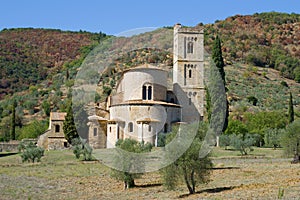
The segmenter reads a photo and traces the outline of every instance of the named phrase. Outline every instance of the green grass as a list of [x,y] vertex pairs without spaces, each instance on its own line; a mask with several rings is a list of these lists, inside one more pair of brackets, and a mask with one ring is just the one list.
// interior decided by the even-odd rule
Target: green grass
[[273,158],[282,158],[284,155],[283,149],[279,148],[280,149],[267,148],[263,148],[253,147],[253,151],[251,151],[248,155],[244,156],[241,155],[240,151],[236,150],[235,150],[231,147],[227,147],[227,149],[226,151],[224,147],[216,147],[212,150],[211,155],[211,157],[215,158],[234,157],[254,157]]
[[[20,156],[20,154],[13,155],[0,158],[0,166],[2,166],[0,173],[7,174],[14,176],[26,175],[49,179],[54,179],[63,177],[74,176],[83,176],[81,177],[97,174],[99,175],[103,173],[107,172],[107,168],[98,162],[84,162],[77,160],[71,151],[63,150],[65,151],[51,151],[45,152],[45,155],[40,163],[22,163]],[[11,169],[15,168],[15,170]]]

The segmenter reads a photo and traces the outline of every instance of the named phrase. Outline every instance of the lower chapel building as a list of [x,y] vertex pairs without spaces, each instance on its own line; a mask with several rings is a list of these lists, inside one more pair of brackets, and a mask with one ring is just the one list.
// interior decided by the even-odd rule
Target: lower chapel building
[[177,23],[174,27],[173,68],[172,73],[173,79],[171,87],[168,84],[168,72],[162,69],[148,64],[140,65],[123,72],[114,92],[108,98],[105,108],[96,107],[99,112],[95,115],[89,117],[89,130],[87,138],[89,144],[95,149],[102,148],[113,148],[118,139],[132,138],[138,141],[142,141],[157,145],[158,135],[171,131],[173,125],[177,123],[190,123],[203,119],[204,101],[205,92],[203,76],[204,72],[204,63],[203,30],[195,28],[186,28]]

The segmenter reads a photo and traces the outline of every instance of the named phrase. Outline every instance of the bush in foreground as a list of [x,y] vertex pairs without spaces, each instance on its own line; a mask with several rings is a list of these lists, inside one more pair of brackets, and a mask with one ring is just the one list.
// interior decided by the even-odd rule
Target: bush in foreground
[[76,138],[72,140],[73,150],[73,152],[76,158],[79,159],[82,154],[84,161],[91,161],[93,160],[92,153],[93,150],[91,146],[84,140],[80,138]]
[[31,142],[27,144],[26,144],[23,142],[21,142],[19,146],[19,150],[21,153],[22,162],[26,162],[26,161],[34,163],[35,161],[40,162],[42,156],[44,156],[44,149],[40,147],[38,147],[34,144]]

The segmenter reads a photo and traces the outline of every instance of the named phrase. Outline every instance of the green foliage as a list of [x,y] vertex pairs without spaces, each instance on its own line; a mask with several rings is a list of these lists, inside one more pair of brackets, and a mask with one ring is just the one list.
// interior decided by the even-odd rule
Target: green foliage
[[44,100],[41,105],[42,108],[45,114],[45,115],[49,117],[50,115],[51,110],[49,101],[45,100]]
[[19,149],[21,152],[21,154],[22,162],[26,162],[26,161],[34,163],[35,161],[40,162],[42,156],[44,156],[44,149],[40,147],[38,147],[34,144],[31,142],[28,144],[20,143],[19,148]]
[[138,169],[143,169],[144,165],[142,161],[140,159],[136,154],[130,154],[133,153],[137,153],[150,152],[152,148],[152,145],[148,143],[144,144],[143,142],[137,142],[136,140],[130,139],[127,139],[123,140],[118,140],[116,144],[116,147],[121,149],[127,151],[126,153],[122,153],[120,150],[120,154],[116,155],[115,160],[114,160],[122,170],[123,171],[117,171],[119,170],[112,169],[111,176],[116,179],[124,182],[124,189],[126,189],[131,188],[135,186],[134,180],[140,177],[142,173],[132,173],[129,171],[140,170]]
[[278,195],[278,199],[282,199],[284,195],[284,190],[285,192],[284,188],[280,188],[278,189],[278,193],[277,197]]
[[11,130],[10,134],[11,136],[11,140],[15,140],[16,138],[16,108],[17,104],[15,100],[14,100],[12,105],[12,109],[11,124]]
[[286,155],[291,156],[291,155],[298,156],[299,156],[300,148],[300,119],[296,120],[287,126],[286,129],[285,134],[283,134],[281,141],[281,145],[282,145],[285,151]]
[[251,113],[245,113],[245,123],[250,134],[251,133],[255,133],[259,134],[263,136],[264,131],[269,128],[274,128],[281,129],[285,127],[287,123],[287,118],[283,112],[275,111],[270,112],[266,111],[261,111],[263,112]]
[[37,138],[47,130],[48,126],[48,125],[47,121],[40,121],[34,120],[34,121],[18,130],[18,140],[21,140],[27,138]]
[[162,133],[158,134],[157,146],[160,147],[164,147],[166,143],[166,141],[167,133]]
[[[209,81],[207,87],[207,94],[206,99],[208,102],[207,108],[208,116],[209,123],[215,127],[219,127],[214,130],[217,134],[224,132],[227,127],[228,123],[228,102],[226,96],[226,89],[219,70],[217,66],[216,66],[214,62],[210,62],[209,75]],[[219,129],[221,130],[216,130]]]
[[[224,88],[226,89],[225,71],[224,68],[225,66],[222,54],[222,51],[221,40],[218,35],[217,35],[213,45],[212,52],[212,58],[214,62],[214,63],[218,70],[221,78],[223,81]],[[226,109],[225,115],[224,118],[225,119],[224,122],[222,132],[224,132],[227,128],[228,124],[229,110],[229,104],[226,98],[226,107],[225,107],[221,109]],[[212,99],[209,101],[212,101],[208,103],[212,104],[216,104],[217,103],[213,101],[213,96],[217,94],[211,94]],[[213,111],[208,109],[209,120],[211,117],[211,113],[209,112],[213,112]],[[209,73],[213,73],[214,69],[213,70],[211,65],[211,72]],[[209,93],[212,93],[212,91],[209,91]],[[210,123],[213,123],[213,121],[210,121]],[[213,91],[216,92],[218,91]],[[214,108],[209,108],[212,109]],[[220,87],[219,89],[221,89]],[[218,92],[220,92],[219,90]],[[210,94],[209,95],[210,97]]]
[[249,100],[247,101],[253,104],[253,106],[256,106],[258,102],[258,99],[257,98],[253,96],[250,96],[246,98]]
[[35,99],[32,98],[27,100],[23,103],[24,108],[28,109],[30,114],[34,114],[34,108],[38,103],[39,102]]
[[264,138],[265,146],[267,147],[271,147],[275,149],[279,147],[280,147],[280,143],[281,137],[282,137],[284,133],[284,129],[276,129],[278,128],[273,129],[269,128],[271,129],[266,129],[264,134]]
[[221,147],[225,147],[225,151],[229,145],[230,147],[231,142],[230,144],[230,135],[226,134],[223,134],[219,136],[219,144]]
[[1,121],[0,126],[0,141],[9,141],[10,139],[10,131],[11,121],[11,117],[9,116],[4,117]]
[[[199,154],[203,140],[207,131],[207,125],[201,123],[198,132],[191,145],[183,155],[174,162],[168,166],[161,170],[164,184],[168,189],[174,189],[179,183],[184,182],[188,189],[190,194],[194,194],[196,190],[196,186],[203,183],[207,183],[209,180],[210,170],[212,166],[212,163],[207,154],[204,158],[199,158]],[[172,133],[167,136],[167,143],[171,142],[174,137],[181,137],[177,135],[177,131],[173,131]],[[167,150],[175,153],[179,149],[170,149],[170,147],[166,146]],[[187,128],[186,131],[193,130]],[[183,134],[189,134],[187,131]],[[181,148],[180,145],[175,148]]]
[[242,155],[246,155],[251,151],[253,151],[252,145],[253,146],[255,142],[255,140],[251,134],[245,134],[244,136],[242,135],[231,134],[230,137],[230,145],[234,147],[237,151],[238,149]]
[[225,74],[224,67],[225,65],[223,59],[222,52],[221,41],[218,35],[217,34],[213,47],[212,54],[212,58],[214,61],[214,62],[218,69],[225,86]]
[[103,86],[103,95],[106,97],[108,97],[110,94],[112,90],[112,88],[108,86]]
[[280,84],[285,87],[289,87],[286,81],[281,81]]
[[211,98],[210,93],[207,87],[206,88],[206,96],[205,94],[206,102],[205,106],[206,108],[207,118],[210,123],[212,111],[211,105],[212,107],[211,102]]
[[292,123],[294,120],[294,112],[293,101],[293,97],[291,91],[290,93],[289,104],[288,111],[288,115],[289,123]]
[[70,103],[67,109],[67,114],[65,118],[65,120],[63,124],[63,129],[66,140],[70,143],[71,143],[74,138],[78,138],[79,136],[77,132],[77,131],[74,120],[73,112],[72,108],[72,104]]
[[87,141],[80,138],[75,138],[72,140],[73,152],[74,154],[77,159],[79,159],[81,155],[83,156],[83,160],[86,161],[90,161],[94,160],[92,154],[93,149],[92,148],[87,142]]
[[229,120],[228,126],[226,131],[225,132],[226,135],[232,134],[239,135],[244,135],[249,132],[248,131],[248,130],[245,124],[242,122],[238,120],[231,120],[233,119]]
[[76,126],[77,130],[77,132],[81,138],[82,137],[85,138],[88,134],[88,125],[87,127],[88,119],[88,115],[84,108],[84,105],[82,104],[77,104],[79,105],[74,105],[73,108],[74,118],[74,122]]

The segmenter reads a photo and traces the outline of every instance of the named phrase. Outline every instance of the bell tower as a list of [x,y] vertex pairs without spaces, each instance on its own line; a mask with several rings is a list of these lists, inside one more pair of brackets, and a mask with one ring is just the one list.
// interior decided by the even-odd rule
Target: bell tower
[[189,28],[183,27],[179,24],[174,25],[173,69],[173,89],[176,96],[182,108],[182,122],[193,123],[191,122],[202,120],[204,111],[204,98],[205,94],[204,79],[204,43],[203,45],[204,38],[204,34],[203,29],[195,28]]

